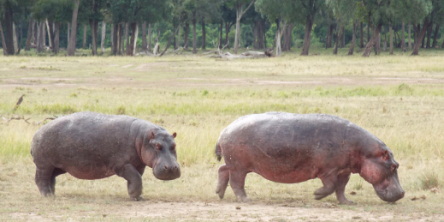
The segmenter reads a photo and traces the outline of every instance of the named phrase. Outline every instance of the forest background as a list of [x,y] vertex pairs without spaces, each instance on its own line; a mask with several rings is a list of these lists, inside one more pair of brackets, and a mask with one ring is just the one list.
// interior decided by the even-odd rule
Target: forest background
[[17,0],[0,0],[1,46],[5,55],[25,54],[33,47],[39,53],[50,51],[55,54],[62,52],[67,55],[76,55],[76,48],[90,49],[92,55],[110,55],[163,54],[169,48],[176,50],[190,50],[194,53],[209,48],[229,49],[238,54],[238,48],[273,51],[273,55],[280,55],[284,51],[300,48],[300,55],[308,55],[310,46],[332,48],[332,53],[337,54],[339,48],[349,47],[348,54],[354,54],[356,45],[364,56],[368,56],[373,52],[378,55],[383,49],[392,53],[395,48],[417,55],[422,48],[444,48],[441,25],[444,20],[444,0],[279,0],[209,0],[205,1],[195,0]]

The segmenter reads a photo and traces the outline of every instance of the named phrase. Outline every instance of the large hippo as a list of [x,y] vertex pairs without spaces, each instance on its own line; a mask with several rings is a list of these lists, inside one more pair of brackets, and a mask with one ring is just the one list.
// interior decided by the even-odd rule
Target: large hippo
[[338,201],[342,204],[352,204],[344,195],[345,188],[351,173],[358,173],[367,181],[372,184],[378,196],[385,201],[394,202],[404,197],[404,192],[398,180],[397,169],[399,165],[394,159],[391,151],[383,142],[362,128],[344,119],[334,116],[322,114],[296,114],[271,112],[273,113],[255,114],[241,117],[232,123],[222,131],[216,146],[216,154],[219,160],[223,157],[226,163],[219,168],[219,177],[216,192],[222,200],[229,181],[237,199],[244,201],[248,199],[244,188],[245,180],[247,173],[254,172],[271,181],[285,183],[296,183],[316,178],[321,178],[323,186],[314,192],[315,199],[321,199],[335,192]]
[[87,112],[81,112],[58,118],[39,129],[32,140],[31,151],[36,168],[35,182],[43,196],[54,195],[55,189],[55,177],[67,172],[75,177],[82,179],[99,179],[111,176],[115,174],[127,180],[128,192],[130,197],[135,200],[139,200],[142,192],[142,175],[146,166],[152,167],[155,178],[163,180],[172,180],[180,177],[180,168],[177,159],[174,140],[176,133],[170,134],[163,128],[144,120],[122,115],[109,115]]

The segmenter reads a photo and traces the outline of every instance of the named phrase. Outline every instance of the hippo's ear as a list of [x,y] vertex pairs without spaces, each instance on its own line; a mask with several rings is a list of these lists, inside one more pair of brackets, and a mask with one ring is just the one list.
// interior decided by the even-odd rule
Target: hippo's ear
[[175,137],[176,139],[177,134],[175,131],[172,135],[174,139]]

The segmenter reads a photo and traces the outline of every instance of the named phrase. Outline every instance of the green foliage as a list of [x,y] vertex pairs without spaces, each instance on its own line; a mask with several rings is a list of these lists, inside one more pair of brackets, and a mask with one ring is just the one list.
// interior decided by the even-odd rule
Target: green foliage
[[40,21],[47,19],[51,20],[55,22],[66,22],[70,21],[73,8],[73,4],[72,0],[36,0],[32,8],[32,14],[34,18]]

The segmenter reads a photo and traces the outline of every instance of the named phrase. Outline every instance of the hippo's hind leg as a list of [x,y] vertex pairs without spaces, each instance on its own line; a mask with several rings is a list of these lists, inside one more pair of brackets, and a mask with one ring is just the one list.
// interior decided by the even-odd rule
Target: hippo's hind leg
[[223,199],[226,189],[228,185],[229,179],[229,170],[227,166],[225,165],[224,165],[220,167],[218,171],[218,184],[216,189],[216,193],[219,195],[220,199]]
[[314,192],[315,198],[317,200],[319,200],[331,194],[335,191],[337,178],[335,174],[329,174],[331,175],[319,177],[321,180],[324,186],[318,189]]
[[137,201],[141,199],[140,195],[142,194],[142,180],[140,172],[133,166],[130,164],[126,164],[125,166],[116,172],[118,176],[120,176],[127,180],[127,183],[128,193],[131,199],[133,199]]
[[244,202],[248,201],[244,186],[245,186],[245,179],[248,172],[241,171],[237,170],[230,170],[229,179],[230,185],[234,192],[238,200]]
[[59,175],[65,173],[65,171],[61,169],[53,167],[54,166],[49,166],[45,167],[37,167],[35,178],[36,185],[38,186],[40,193],[44,196],[53,196],[55,193],[55,185],[56,181],[55,178]]

